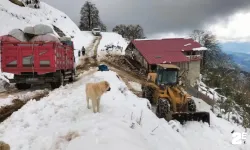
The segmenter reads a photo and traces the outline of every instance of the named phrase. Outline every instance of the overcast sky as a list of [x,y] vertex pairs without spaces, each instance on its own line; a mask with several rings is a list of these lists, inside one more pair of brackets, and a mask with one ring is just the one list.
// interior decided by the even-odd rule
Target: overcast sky
[[[246,10],[250,8],[250,0],[155,0],[92,0],[93,3],[95,3],[99,10],[102,21],[106,24],[110,31],[115,25],[120,24],[140,24],[144,29],[147,36],[163,33],[167,33],[172,32],[177,33],[182,32],[187,30],[191,30],[201,28],[205,25],[215,24],[219,21],[220,23],[227,24],[229,23],[228,17],[238,11],[242,11]],[[82,5],[84,4],[85,0],[41,0],[47,3],[66,13],[74,22],[79,23],[80,15],[79,13]]]

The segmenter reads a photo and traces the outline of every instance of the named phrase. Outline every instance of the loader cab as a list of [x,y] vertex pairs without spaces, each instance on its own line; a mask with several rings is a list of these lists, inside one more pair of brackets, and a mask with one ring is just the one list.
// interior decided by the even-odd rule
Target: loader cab
[[178,83],[179,67],[176,66],[171,64],[161,64],[157,65],[157,71],[156,84],[159,85],[177,85]]

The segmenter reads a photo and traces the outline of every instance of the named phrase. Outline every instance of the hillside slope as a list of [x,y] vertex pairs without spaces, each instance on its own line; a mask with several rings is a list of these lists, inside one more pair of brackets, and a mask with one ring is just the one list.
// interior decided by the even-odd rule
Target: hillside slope
[[98,47],[98,53],[99,57],[101,57],[107,54],[116,54],[123,55],[125,54],[125,50],[128,44],[128,40],[127,42],[122,36],[117,33],[113,32],[102,32],[102,38]]
[[245,71],[250,72],[250,54],[235,52],[233,52],[229,53],[228,51],[229,56],[230,56],[235,63],[238,64],[241,69]]
[[[23,107],[0,125],[0,139],[10,144],[12,150],[48,150],[52,149],[63,150],[79,150],[83,148],[95,150],[103,149],[116,150],[118,146],[120,150],[167,150],[166,149],[175,150],[248,150],[250,143],[250,136],[247,137],[247,144],[239,145],[231,145],[231,130],[242,132],[245,130],[241,127],[230,123],[223,119],[218,118],[210,111],[210,107],[201,100],[195,99],[200,111],[204,110],[210,112],[211,116],[211,125],[195,122],[190,122],[183,126],[173,121],[168,123],[163,119],[159,119],[147,106],[148,101],[133,94],[122,81],[118,79],[115,72],[110,71],[108,72],[97,72],[91,75],[87,75],[80,80],[74,83],[50,92],[49,96],[44,98],[39,101],[30,101]],[[100,113],[94,114],[91,109],[87,109],[84,89],[87,82],[97,82],[102,80],[107,80],[111,86],[111,90],[102,96]]]

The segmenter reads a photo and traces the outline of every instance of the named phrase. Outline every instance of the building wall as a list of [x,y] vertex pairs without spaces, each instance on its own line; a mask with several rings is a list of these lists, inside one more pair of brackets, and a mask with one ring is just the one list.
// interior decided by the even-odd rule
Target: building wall
[[147,69],[148,69],[148,64],[147,62],[137,49],[131,44],[132,45],[129,45],[125,51],[125,55],[137,61],[144,67]]
[[200,60],[198,61],[193,61],[189,62],[189,70],[187,76],[188,79],[191,86],[193,86],[195,84],[197,79],[199,79],[200,71]]

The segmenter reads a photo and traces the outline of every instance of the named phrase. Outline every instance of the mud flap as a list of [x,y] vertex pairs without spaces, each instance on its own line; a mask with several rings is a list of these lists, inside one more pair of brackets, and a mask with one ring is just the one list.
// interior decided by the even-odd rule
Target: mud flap
[[185,122],[190,121],[196,121],[201,122],[199,121],[206,122],[210,125],[210,116],[209,112],[192,112],[194,113],[190,112],[189,113],[187,112],[181,112],[177,113],[173,113],[172,116],[172,120],[176,120],[180,122],[183,125]]

